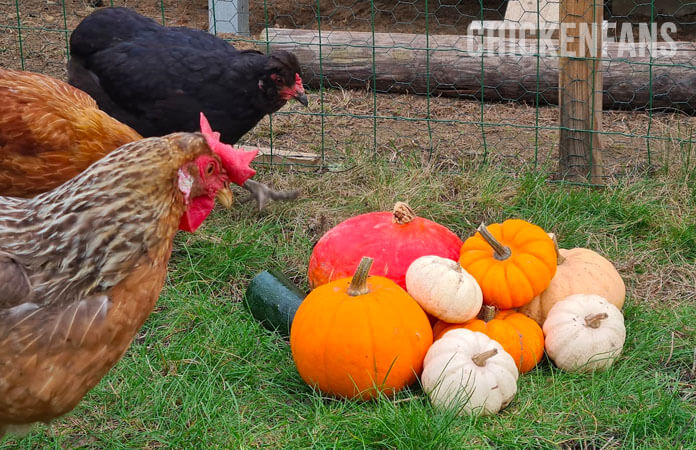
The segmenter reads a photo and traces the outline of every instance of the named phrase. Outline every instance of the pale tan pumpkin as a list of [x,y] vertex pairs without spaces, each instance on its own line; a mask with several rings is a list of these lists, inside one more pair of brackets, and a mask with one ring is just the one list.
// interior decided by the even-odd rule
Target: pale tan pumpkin
[[517,381],[519,374],[513,358],[504,350],[500,344],[482,333],[463,329],[455,329],[447,332],[431,346],[425,357],[421,381],[423,389],[428,395],[433,406],[442,408],[453,409],[461,413],[472,414],[495,414],[511,402],[517,390]]
[[619,309],[600,296],[591,294],[576,294],[558,302],[551,309],[543,327],[545,338],[545,348],[548,355],[559,368],[567,371],[588,372],[609,367],[620,354],[624,345],[626,334],[623,315]]
[[[624,306],[626,292],[625,285],[619,273],[611,262],[599,254],[589,249],[584,248],[558,249],[558,263],[557,270],[548,288],[526,305],[522,306],[518,310],[542,325],[552,307],[559,301],[571,295],[578,294],[594,294],[602,296],[609,302],[620,309]],[[550,234],[555,241],[554,236]]]
[[475,317],[481,308],[483,299],[481,290],[476,280],[456,261],[433,255],[418,257],[408,268],[405,279],[407,292],[413,297],[426,312],[441,320],[452,323],[465,322]]

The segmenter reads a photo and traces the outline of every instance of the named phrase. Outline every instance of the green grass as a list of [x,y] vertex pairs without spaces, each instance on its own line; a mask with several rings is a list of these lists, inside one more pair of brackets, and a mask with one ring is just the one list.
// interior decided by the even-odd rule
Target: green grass
[[[215,211],[200,231],[192,235],[178,234],[170,266],[169,279],[155,310],[122,360],[72,413],[49,426],[40,426],[21,440],[6,440],[2,448],[48,448],[71,447],[112,448],[172,447],[177,448],[390,448],[409,449],[498,448],[696,448],[696,375],[693,370],[696,341],[696,295],[694,287],[694,259],[696,255],[696,189],[691,178],[642,179],[599,190],[551,183],[544,174],[529,174],[514,178],[492,169],[451,174],[405,160],[398,171],[381,162],[357,158],[353,168],[340,173],[262,173],[260,178],[282,187],[302,187],[304,198],[291,204],[277,204],[258,214],[250,204],[238,205],[234,211]],[[367,402],[327,399],[304,384],[295,370],[287,342],[255,321],[240,301],[250,279],[264,269],[277,265],[304,289],[306,267],[313,243],[331,226],[352,215],[368,211],[390,209],[395,200],[407,200],[419,214],[445,224],[465,239],[482,220],[488,223],[515,216],[530,220],[557,234],[563,247],[584,246],[597,250],[615,262],[626,281],[629,295],[624,309],[628,337],[622,357],[606,372],[584,375],[564,373],[545,360],[531,372],[520,377],[517,396],[509,407],[493,417],[458,417],[446,411],[433,410],[417,384],[393,398]]]

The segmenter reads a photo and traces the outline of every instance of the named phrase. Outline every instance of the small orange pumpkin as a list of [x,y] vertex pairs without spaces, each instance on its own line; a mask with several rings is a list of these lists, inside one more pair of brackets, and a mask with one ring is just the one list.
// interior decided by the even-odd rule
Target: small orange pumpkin
[[421,371],[425,355],[432,342],[432,330],[426,314],[411,296],[392,280],[379,276],[367,277],[372,263],[372,258],[363,258],[352,278],[344,278],[319,286],[308,295],[297,310],[291,329],[290,340],[292,354],[298,371],[305,382],[326,393],[342,397],[370,399],[377,396],[380,391],[389,395],[414,382]]
[[519,307],[528,303],[548,287],[556,271],[557,260],[553,241],[541,227],[519,219],[510,219],[500,224],[493,224],[487,227],[482,223],[476,234],[465,241],[461,248],[459,261],[463,268],[475,278],[481,287],[484,304],[491,305],[503,310]]
[[433,331],[436,340],[449,330],[463,328],[483,333],[499,343],[513,358],[521,373],[529,372],[543,358],[544,348],[544,335],[540,326],[532,319],[521,313],[510,310],[496,312],[495,307],[484,305],[481,312],[482,318],[473,319],[461,324],[452,324],[440,321],[435,324]]

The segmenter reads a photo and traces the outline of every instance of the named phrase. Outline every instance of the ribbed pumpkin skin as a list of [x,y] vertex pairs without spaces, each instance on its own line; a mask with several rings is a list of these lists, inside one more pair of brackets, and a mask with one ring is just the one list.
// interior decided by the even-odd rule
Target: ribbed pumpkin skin
[[593,294],[600,295],[619,309],[623,307],[626,292],[624,283],[620,275],[611,262],[599,254],[589,249],[583,248],[575,248],[567,250],[560,248],[559,253],[564,260],[558,264],[557,271],[548,288],[529,303],[520,308],[519,311],[527,315],[542,326],[551,308],[558,302],[573,294]]
[[[499,343],[482,334],[463,329],[459,329],[449,333],[432,345],[425,357],[421,384],[424,391],[430,399],[432,405],[437,408],[443,407],[459,414],[495,414],[510,403],[517,391],[518,370],[512,358]],[[483,361],[483,365],[476,363],[475,359],[492,350],[496,352]]]
[[414,382],[421,371],[424,357],[432,342],[432,330],[426,315],[417,303],[402,289],[391,280],[378,276],[370,276],[367,282],[370,293],[352,297],[346,293],[351,279],[345,278],[321,286],[310,292],[297,311],[292,325],[290,339],[292,354],[298,371],[305,382],[326,393],[342,397],[374,398],[378,392],[375,385],[388,396]]
[[434,255],[458,261],[462,241],[451,231],[438,223],[418,217],[406,224],[392,223],[392,212],[372,212],[350,218],[328,231],[315,245],[309,262],[308,275],[310,286],[314,288],[334,280],[351,276],[363,255],[374,258],[371,274],[389,277],[405,290],[405,274],[410,264],[420,256]]
[[451,324],[440,321],[434,325],[433,333],[436,341],[448,330],[463,328],[483,333],[499,343],[513,358],[521,373],[527,372],[534,368],[544,355],[544,335],[542,329],[534,320],[518,312],[508,310],[497,312],[494,319],[488,322],[478,319],[474,319],[462,324]]
[[626,340],[626,331],[623,315],[619,309],[600,296],[592,294],[574,294],[556,303],[549,313],[543,327],[546,338],[546,351],[550,359],[562,370],[580,372],[591,372],[609,367],[621,353]]
[[494,238],[511,249],[511,257],[502,261],[495,259],[493,249],[483,238],[479,232],[467,239],[461,247],[460,263],[478,282],[482,291],[484,304],[495,306],[501,311],[522,306],[529,302],[548,287],[556,271],[557,260],[553,241],[542,228],[523,220],[511,219],[499,224],[491,224],[487,228]]

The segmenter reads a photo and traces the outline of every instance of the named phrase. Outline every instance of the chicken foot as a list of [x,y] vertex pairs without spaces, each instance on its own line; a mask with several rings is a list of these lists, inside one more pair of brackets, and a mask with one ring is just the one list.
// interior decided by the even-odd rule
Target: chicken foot
[[249,179],[241,186],[250,192],[250,196],[246,198],[239,200],[241,204],[247,202],[252,199],[256,199],[257,206],[259,211],[263,210],[269,200],[279,201],[295,200],[299,195],[299,191],[295,190],[287,191],[277,191],[262,183]]

